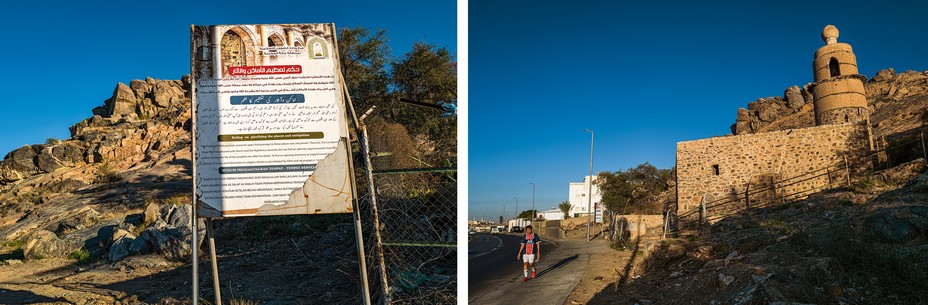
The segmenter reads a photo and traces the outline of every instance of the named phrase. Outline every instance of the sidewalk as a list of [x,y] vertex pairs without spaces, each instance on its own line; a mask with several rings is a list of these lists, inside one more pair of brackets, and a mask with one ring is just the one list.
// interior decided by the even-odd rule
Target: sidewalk
[[[582,240],[557,240],[559,247],[554,253],[545,253],[542,243],[542,261],[536,264],[537,278],[522,283],[522,274],[513,274],[512,279],[486,294],[471,300],[468,304],[483,305],[503,304],[508,305],[516,303],[523,304],[542,305],[546,304],[557,305],[563,304],[582,276],[589,269],[590,254],[600,252],[607,246],[600,241],[589,242]],[[513,264],[519,264],[514,257]]]

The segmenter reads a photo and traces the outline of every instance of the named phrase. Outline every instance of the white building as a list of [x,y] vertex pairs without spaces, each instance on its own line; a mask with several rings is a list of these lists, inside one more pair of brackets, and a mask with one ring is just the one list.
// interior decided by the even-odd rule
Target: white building
[[545,219],[546,220],[558,220],[563,219],[563,213],[558,208],[554,208],[549,210],[539,211],[537,216]]
[[[569,185],[569,196],[568,200],[571,205],[571,209],[570,211],[571,217],[577,217],[589,215],[588,205],[589,207],[589,199],[588,194],[590,190],[590,185],[591,181],[590,176],[585,176],[583,182],[571,182]],[[596,186],[595,181],[598,176],[592,176],[593,183],[592,188],[592,205],[595,210],[602,198],[598,187]]]

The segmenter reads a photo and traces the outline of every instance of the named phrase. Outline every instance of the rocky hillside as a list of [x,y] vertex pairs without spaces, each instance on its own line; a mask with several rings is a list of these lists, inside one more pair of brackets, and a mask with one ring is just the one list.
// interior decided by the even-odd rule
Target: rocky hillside
[[[188,304],[192,229],[190,223],[191,157],[189,76],[179,80],[159,80],[150,78],[117,85],[111,97],[92,110],[92,116],[70,127],[71,138],[24,146],[9,153],[0,163],[0,304]],[[268,304],[299,304],[297,300],[311,296],[320,302],[356,299],[357,264],[352,232],[347,215],[323,216],[290,216],[224,220],[216,224],[218,250],[224,285],[234,283],[230,288],[238,299],[261,301]],[[209,269],[205,264],[200,275],[203,299],[211,297]],[[292,276],[308,279],[293,283]]]
[[[922,122],[923,109],[928,109],[928,72],[907,71],[898,75],[892,68],[881,70],[864,85],[875,133],[878,137],[894,134],[914,128]],[[810,90],[811,82],[801,88],[793,86],[786,89],[783,96],[762,98],[748,104],[748,108],[738,108],[736,122],[730,127],[734,135],[773,131],[815,126],[813,104],[813,97]]]
[[[140,212],[153,201],[183,194],[189,188],[184,182],[190,179],[190,144],[189,80],[170,81],[150,79],[132,81],[129,86],[119,83],[111,97],[93,111],[93,116],[72,126],[70,139],[22,147],[11,152],[0,163],[0,241],[23,240],[27,257],[46,257],[65,256],[82,247],[82,243],[103,224],[111,222],[129,212]],[[52,253],[36,253],[34,247],[41,246],[31,242],[36,234],[56,237],[67,242]],[[155,215],[150,212],[145,221],[153,224]],[[42,242],[53,245],[53,240]]]
[[928,176],[924,159],[918,159],[866,177],[850,186],[821,192],[801,201],[783,205],[755,209],[726,218],[710,226],[701,234],[688,234],[663,240],[641,241],[636,246],[642,259],[620,266],[607,266],[608,270],[615,269],[619,276],[589,299],[589,304],[922,304],[928,303],[928,276],[923,272],[928,266]]

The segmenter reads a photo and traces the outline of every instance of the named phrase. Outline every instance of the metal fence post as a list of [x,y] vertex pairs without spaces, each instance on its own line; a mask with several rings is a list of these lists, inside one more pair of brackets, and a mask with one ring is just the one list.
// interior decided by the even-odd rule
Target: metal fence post
[[704,224],[707,220],[707,211],[705,201],[705,195],[701,198],[700,205],[700,226],[704,225]]
[[[367,305],[371,305],[371,300],[367,269],[366,257],[360,212],[360,199],[358,198],[357,185],[354,167],[354,159],[352,153],[350,139],[343,136],[340,140],[345,145],[346,149],[349,172],[349,181],[353,197],[352,204],[353,209],[352,213],[358,257],[361,281],[361,292],[363,304]],[[343,74],[339,71],[340,84],[344,98],[346,108],[350,112],[352,121],[354,124],[355,128],[360,128],[360,122],[354,111],[354,106],[351,97],[348,93],[348,88]]]
[[362,152],[366,169],[366,173],[368,182],[368,186],[371,202],[373,221],[378,259],[380,265],[381,281],[384,300],[384,304],[391,304],[390,292],[383,250],[378,208],[376,187],[374,182],[373,167],[371,160],[369,138],[366,124],[364,122],[365,117],[374,110],[375,106],[366,111],[359,119],[362,139]]
[[850,174],[849,169],[849,165],[848,160],[846,155],[845,154],[844,158],[846,170],[847,185],[850,186],[851,184]]

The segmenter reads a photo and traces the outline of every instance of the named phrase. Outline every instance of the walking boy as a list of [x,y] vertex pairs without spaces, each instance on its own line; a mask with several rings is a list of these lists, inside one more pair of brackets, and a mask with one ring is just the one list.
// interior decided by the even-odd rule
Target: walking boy
[[519,252],[517,256],[517,260],[521,258],[523,262],[523,281],[527,281],[529,279],[528,274],[528,268],[531,267],[531,278],[536,278],[535,261],[540,260],[540,245],[541,241],[537,234],[534,233],[531,225],[529,225],[524,228],[526,233],[522,238]]

